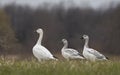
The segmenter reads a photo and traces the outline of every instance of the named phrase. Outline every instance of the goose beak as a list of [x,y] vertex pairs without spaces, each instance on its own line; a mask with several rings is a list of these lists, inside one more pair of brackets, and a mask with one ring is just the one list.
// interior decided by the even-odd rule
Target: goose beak
[[84,39],[82,35],[80,38],[80,39]]

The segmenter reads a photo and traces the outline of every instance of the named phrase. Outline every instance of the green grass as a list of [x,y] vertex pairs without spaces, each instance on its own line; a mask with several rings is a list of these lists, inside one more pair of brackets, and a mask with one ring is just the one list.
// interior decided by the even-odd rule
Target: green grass
[[47,61],[39,62],[34,59],[28,60],[24,60],[18,61],[12,60],[0,59],[0,75],[120,75],[120,63],[119,59],[118,61],[113,61],[97,62],[81,61],[77,60],[65,61]]

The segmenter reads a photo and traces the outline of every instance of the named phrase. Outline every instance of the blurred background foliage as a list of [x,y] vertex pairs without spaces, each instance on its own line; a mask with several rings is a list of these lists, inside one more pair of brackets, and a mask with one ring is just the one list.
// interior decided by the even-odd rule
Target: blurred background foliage
[[90,41],[89,45],[95,49],[104,53],[111,54],[120,54],[120,20],[120,5],[115,8],[111,8],[105,11],[97,11],[89,8],[87,9],[83,9],[76,7],[72,7],[68,9],[67,10],[63,8],[62,4],[56,5],[53,8],[49,9],[46,7],[39,7],[35,9],[31,8],[28,6],[22,6],[14,4],[12,4],[8,5],[4,6],[6,7],[0,8],[0,53],[3,54],[22,54],[20,55],[27,54],[32,54],[32,48],[35,44],[38,38],[38,34],[34,32],[37,28],[42,28],[44,31],[44,36],[42,44],[46,47],[53,53],[58,53],[60,52],[63,45],[61,41],[64,37],[65,38],[69,41],[69,47],[71,47],[77,49],[78,49],[78,51],[82,52],[84,41],[80,40],[80,35],[86,34],[90,36]]
[[15,48],[21,47],[19,45],[19,43],[17,43],[17,37],[16,39],[15,34],[11,26],[10,18],[8,14],[7,16],[7,14],[4,10],[0,10],[0,54],[3,55],[7,54],[8,53],[12,54],[18,51],[17,50],[17,48],[15,51]]

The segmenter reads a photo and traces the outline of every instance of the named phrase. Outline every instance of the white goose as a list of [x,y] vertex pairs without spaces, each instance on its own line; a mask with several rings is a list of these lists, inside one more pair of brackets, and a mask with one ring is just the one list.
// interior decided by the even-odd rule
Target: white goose
[[64,58],[68,60],[71,59],[84,59],[84,57],[82,57],[80,53],[76,50],[74,49],[68,48],[68,43],[66,39],[62,39],[62,41],[64,45],[61,51],[62,54]]
[[39,61],[44,60],[48,60],[52,59],[55,60],[53,59],[57,60],[51,53],[48,49],[41,45],[42,40],[43,36],[43,30],[40,28],[35,31],[39,34],[39,38],[36,44],[33,48],[33,54]]
[[91,61],[102,60],[106,60],[109,59],[102,54],[95,50],[91,48],[89,48],[88,44],[89,40],[89,36],[87,35],[83,35],[81,39],[85,39],[85,43],[83,51],[83,55],[86,59]]

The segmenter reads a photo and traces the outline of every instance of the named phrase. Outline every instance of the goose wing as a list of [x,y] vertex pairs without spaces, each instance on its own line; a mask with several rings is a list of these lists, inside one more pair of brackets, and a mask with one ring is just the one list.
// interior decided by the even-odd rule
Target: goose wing
[[81,55],[77,50],[68,48],[69,49],[64,49],[66,50],[64,51],[72,56],[76,56]]
[[32,49],[35,49],[37,54],[41,56],[50,58],[53,57],[53,56],[49,50],[43,46],[37,46]]
[[88,51],[91,55],[92,53],[95,57],[96,55],[96,58],[100,59],[105,58],[105,56],[99,52],[93,49],[91,49]]

